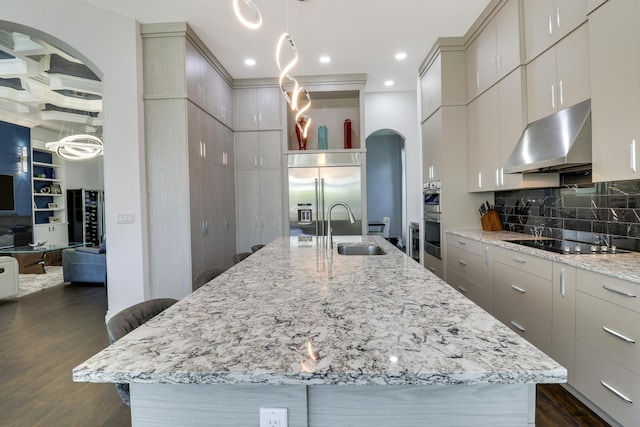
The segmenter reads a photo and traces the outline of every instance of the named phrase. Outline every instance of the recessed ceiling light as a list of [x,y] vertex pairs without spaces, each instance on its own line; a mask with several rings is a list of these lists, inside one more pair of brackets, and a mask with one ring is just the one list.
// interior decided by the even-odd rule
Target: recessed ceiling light
[[407,55],[405,52],[400,52],[396,54],[395,57],[396,60],[402,60],[406,59]]
[[394,85],[394,81],[392,80],[386,80],[384,83],[385,86],[392,86]]
[[246,66],[252,66],[256,65],[256,63],[255,59],[250,58],[246,58],[244,62]]
[[321,63],[329,63],[331,60],[332,59],[328,56],[321,56],[319,59]]

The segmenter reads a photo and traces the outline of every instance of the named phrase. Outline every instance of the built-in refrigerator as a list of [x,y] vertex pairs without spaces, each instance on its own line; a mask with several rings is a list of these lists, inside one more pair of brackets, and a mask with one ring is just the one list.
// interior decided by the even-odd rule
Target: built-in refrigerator
[[104,227],[104,193],[102,190],[80,189],[71,189],[67,191],[67,208],[69,235],[69,242],[82,243],[86,245],[93,246],[99,245],[104,239],[105,232]]
[[349,205],[356,220],[354,224],[350,223],[346,210],[341,206],[336,206],[332,212],[332,231],[334,235],[363,235],[362,179],[363,167],[360,152],[315,152],[313,153],[296,153],[288,155],[289,209],[289,215],[290,235],[325,236],[327,232],[328,210],[332,203],[343,202]]

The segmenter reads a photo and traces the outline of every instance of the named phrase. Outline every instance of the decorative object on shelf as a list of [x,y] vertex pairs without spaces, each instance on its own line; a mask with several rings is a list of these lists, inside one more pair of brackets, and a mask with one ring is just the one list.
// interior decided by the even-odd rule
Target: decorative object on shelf
[[307,133],[303,130],[307,125],[308,116],[301,116],[296,123],[295,130],[298,143],[299,150],[307,150],[307,145],[308,137]]
[[318,149],[321,150],[327,150],[328,148],[328,142],[327,127],[324,125],[322,125],[318,127]]
[[47,240],[43,241],[38,240],[37,242],[33,243],[29,243],[29,246],[35,250],[40,249],[48,242],[46,241]]
[[47,186],[40,188],[40,193],[42,193],[46,194],[51,193],[51,187]]
[[61,186],[58,184],[51,184],[50,189],[51,194],[62,194]]
[[41,173],[36,176],[39,178],[46,178],[46,174],[45,173]]
[[344,123],[344,148],[347,149],[351,149],[352,147],[352,130],[351,121],[350,119],[346,119]]
[[[253,0],[233,0],[233,8],[237,19],[246,27],[250,29],[256,29],[260,27],[262,23],[262,17],[260,12],[258,8],[255,4]],[[245,13],[241,9],[242,5],[245,7],[242,8],[248,9]],[[249,18],[245,17],[249,15]]]
[[48,203],[48,208],[51,209],[56,209],[58,208],[58,204],[56,203]]
[[48,216],[49,223],[59,223],[61,222],[61,218],[56,216],[50,216],[49,218]]
[[79,160],[85,160],[93,158],[103,154],[103,143],[99,138],[93,135],[85,134],[78,134],[65,137],[56,142],[49,142],[45,144],[47,150],[55,152],[61,157],[65,159],[74,161]]

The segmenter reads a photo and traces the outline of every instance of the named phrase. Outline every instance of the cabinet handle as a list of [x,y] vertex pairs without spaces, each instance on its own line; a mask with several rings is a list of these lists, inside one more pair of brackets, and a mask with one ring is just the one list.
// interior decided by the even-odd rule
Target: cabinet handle
[[603,325],[602,328],[604,331],[626,342],[631,344],[635,344],[637,342],[636,341],[621,334]]
[[461,293],[466,294],[467,292],[467,290],[461,286],[456,287],[458,288],[458,289]]
[[566,291],[565,282],[565,268],[562,268],[560,275],[560,292],[562,297],[564,298],[565,296],[565,289]]
[[514,321],[511,321],[511,324],[516,328],[522,332],[525,332],[526,330],[526,329]]
[[510,258],[515,262],[521,264],[525,264],[526,262],[527,261],[522,259],[515,257]]
[[518,292],[523,294],[527,292],[526,289],[524,289],[516,285],[512,284],[511,287]]
[[500,186],[504,186],[504,168],[500,168]]
[[630,298],[636,298],[636,295],[632,294],[613,288],[610,287],[606,285],[602,285],[604,289],[617,294]]
[[499,53],[497,56],[498,72],[499,73],[501,73],[502,69],[501,62],[501,56]]
[[553,83],[551,86],[551,106],[554,111],[556,107],[555,98],[555,86]]
[[482,172],[479,172],[478,175],[478,188],[481,189],[482,189]]
[[458,243],[462,246],[466,246],[466,242],[465,242],[461,240],[459,240]]
[[260,156],[260,160],[259,163],[261,169],[263,166],[263,158],[264,157]]
[[630,163],[631,169],[633,173],[636,173],[636,140],[632,138],[632,141],[630,145]]
[[499,173],[499,168],[496,168],[495,175],[496,182],[496,186],[500,186]]
[[258,166],[258,160],[257,156],[254,156],[254,167],[257,168]]
[[552,14],[549,14],[548,17],[548,26],[549,36],[553,36],[553,21]]
[[463,260],[458,260],[459,264],[463,266],[467,266],[467,263]]
[[561,28],[561,18],[560,7],[556,8],[556,26],[558,30]]
[[487,246],[485,246],[484,253],[484,257],[485,265],[488,266],[489,264],[489,247]]
[[429,267],[429,270],[434,273],[436,272],[436,271],[435,267]]
[[480,75],[479,70],[476,74],[476,85],[479,90],[480,87]]
[[254,114],[253,117],[254,124],[257,126],[258,122],[258,119],[257,114]]
[[633,401],[618,391],[614,388],[603,381],[601,379],[601,385],[614,394],[621,399],[627,403],[632,404],[633,404]]
[[564,105],[563,94],[563,80],[560,80],[559,83],[559,105],[562,106]]
[[263,114],[259,113],[258,118],[258,123],[260,123],[261,125],[262,121],[262,115]]

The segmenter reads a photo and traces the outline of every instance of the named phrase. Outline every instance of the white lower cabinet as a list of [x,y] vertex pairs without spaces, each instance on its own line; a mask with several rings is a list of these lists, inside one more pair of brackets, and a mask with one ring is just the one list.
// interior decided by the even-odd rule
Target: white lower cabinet
[[[640,426],[640,328],[640,284],[543,258],[461,237],[448,232],[448,283],[484,308],[488,299],[487,289],[492,288],[492,315],[561,364],[568,372],[568,383],[614,421],[624,426]],[[486,279],[485,286],[479,284]]]
[[449,235],[447,249],[447,282],[461,293],[473,301],[489,313],[493,313],[493,284],[489,267],[488,251],[489,247],[479,242],[452,235]]
[[59,224],[39,224],[33,226],[33,242],[41,241],[42,242],[46,242],[50,244],[55,244],[64,245],[68,244],[68,223],[61,223]]
[[639,346],[640,334],[637,326],[640,322],[640,307],[636,298],[640,291],[640,285],[595,273],[578,269],[578,288],[576,306],[576,335],[575,388],[615,420],[625,426],[640,425],[640,411],[638,400],[640,396],[640,350]]
[[554,262],[553,267],[552,292],[552,322],[551,351],[550,356],[568,370],[568,383],[573,384],[575,380],[575,371],[574,367],[575,353],[575,335],[576,321],[575,316],[577,272],[576,268],[562,263]]
[[495,316],[517,333],[547,354],[551,354],[552,274],[552,261],[500,248],[495,248],[493,259],[494,289],[494,306]]

